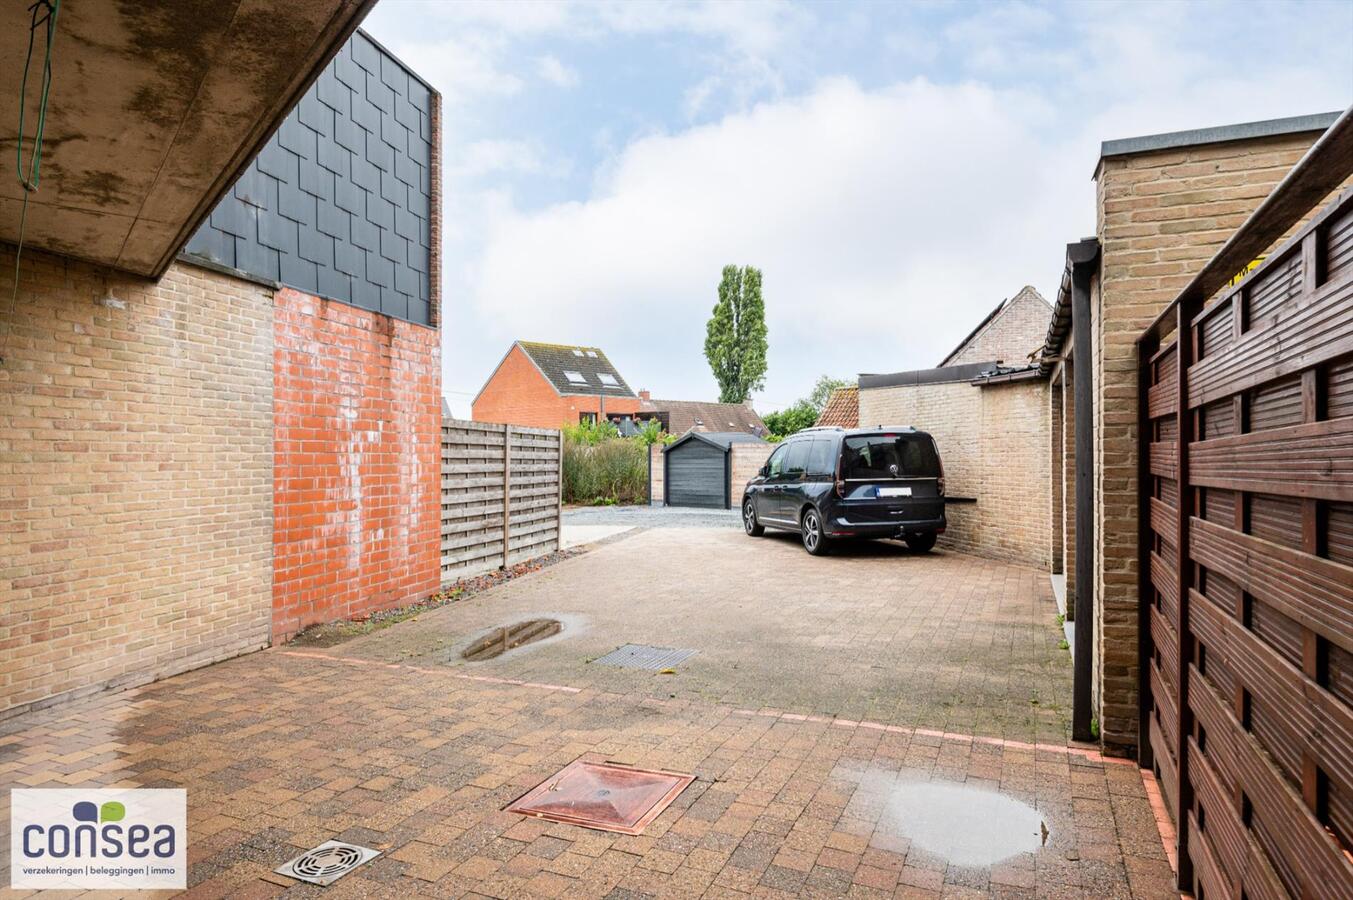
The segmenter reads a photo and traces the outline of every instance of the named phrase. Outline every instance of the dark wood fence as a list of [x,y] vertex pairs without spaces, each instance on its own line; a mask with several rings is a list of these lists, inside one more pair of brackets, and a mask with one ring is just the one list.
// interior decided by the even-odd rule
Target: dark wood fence
[[1323,147],[1325,170],[1296,172],[1275,193],[1290,192],[1285,201],[1265,204],[1218,256],[1229,255],[1200,276],[1141,338],[1142,691],[1144,715],[1142,763],[1154,767],[1178,827],[1181,887],[1212,897],[1353,897],[1353,559],[1353,191],[1338,198],[1238,283],[1216,290],[1228,268],[1233,273],[1311,210],[1294,206],[1293,184],[1306,179],[1304,196],[1322,195],[1349,175],[1352,129],[1345,114],[1336,154]]
[[443,583],[481,573],[555,551],[559,548],[562,439],[560,431],[445,419],[442,430],[441,476],[442,498],[441,529],[441,566]]

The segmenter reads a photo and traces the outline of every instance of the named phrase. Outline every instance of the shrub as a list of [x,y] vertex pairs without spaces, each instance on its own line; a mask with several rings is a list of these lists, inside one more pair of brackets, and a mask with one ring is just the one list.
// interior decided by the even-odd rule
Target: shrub
[[802,399],[783,410],[765,414],[762,418],[772,435],[782,438],[815,424],[818,417],[818,412],[807,399]]
[[576,435],[573,426],[565,430],[563,470],[563,490],[565,502],[593,504],[614,503],[637,503],[647,499],[649,446],[640,438],[598,437],[589,430],[580,426]]
[[616,426],[610,421],[602,421],[593,423],[585,421],[575,425],[565,425],[562,430],[568,442],[575,442],[586,445],[595,446],[606,440],[619,437],[619,432]]

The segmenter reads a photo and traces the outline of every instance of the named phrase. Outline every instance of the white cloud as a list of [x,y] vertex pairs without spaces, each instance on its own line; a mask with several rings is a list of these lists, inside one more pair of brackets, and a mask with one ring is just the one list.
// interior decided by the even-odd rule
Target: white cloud
[[[473,392],[513,337],[603,344],[631,382],[670,396],[709,397],[715,391],[702,355],[704,327],[723,263],[752,263],[764,269],[772,343],[766,409],[792,402],[822,371],[837,375],[932,365],[998,301],[1028,282],[1051,294],[1065,242],[1094,231],[1093,166],[1100,140],[1341,108],[1353,95],[1349,49],[1327,37],[1353,28],[1353,4],[1306,2],[1297,17],[1287,3],[1141,3],[867,6],[832,7],[774,2],[623,2],[579,0],[394,4],[380,3],[368,26],[447,96],[445,225],[447,306],[446,387]],[[578,80],[564,60],[589,59],[587,85],[567,97],[571,104],[595,103],[615,114],[572,135],[567,116],[542,123],[540,110]],[[649,102],[626,67],[601,49],[662,47]],[[869,89],[847,79],[813,83],[820,73],[854,72]],[[590,178],[543,180],[569,170],[571,156]]]
[[[1090,210],[1092,195],[1084,178],[1067,179],[1032,126],[1043,114],[1036,102],[976,86],[941,87],[920,80],[871,93],[846,80],[833,80],[799,99],[768,104],[680,134],[649,137],[628,145],[591,198],[525,213],[504,207],[489,223],[469,299],[475,314],[492,322],[501,339],[538,335],[603,344],[632,379],[677,396],[707,396],[712,387],[702,356],[703,331],[722,265],[747,262],[763,268],[771,345],[772,402],[793,400],[823,371],[847,374],[933,365],[995,302],[1029,281],[1047,288],[1057,270],[1057,250],[1044,236],[1062,233],[1061,214],[1068,206]],[[663,352],[626,360],[625,347],[651,342],[660,334]]]
[[[452,179],[471,179],[494,173],[539,174],[550,171],[551,167],[546,165],[542,146],[534,140],[498,139],[482,139],[448,149],[446,155],[446,176]],[[559,174],[564,167],[555,166],[553,174]]]
[[571,88],[578,84],[579,78],[577,71],[573,68],[565,64],[554,55],[547,55],[540,58],[537,63],[537,72],[542,79],[558,87]]
[[520,92],[524,84],[523,79],[503,64],[505,42],[501,37],[485,33],[473,33],[452,38],[430,39],[415,37],[393,40],[396,55],[443,94],[444,104],[455,106],[490,97],[512,96]]

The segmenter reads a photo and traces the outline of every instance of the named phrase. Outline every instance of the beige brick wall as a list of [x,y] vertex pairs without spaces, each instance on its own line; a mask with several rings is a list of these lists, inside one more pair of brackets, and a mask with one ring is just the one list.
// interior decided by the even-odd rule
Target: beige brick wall
[[[105,687],[149,680],[266,645],[271,605],[272,500],[272,357],[271,292],[257,286],[178,263],[157,283],[124,279],[73,261],[25,253],[16,312],[0,304],[0,336],[9,331],[0,378],[0,527],[4,537],[0,579],[0,714]],[[0,247],[0,270],[13,271],[12,249]],[[107,286],[123,308],[99,306]]]
[[1024,366],[1031,355],[1040,349],[1046,337],[1051,311],[1050,304],[1031,287],[1026,286],[1011,299],[996,317],[941,365],[955,366],[965,364],[999,361],[1009,366]]
[[1068,615],[1072,619],[1077,586],[1076,579],[1076,499],[1075,402],[1074,398],[1075,368],[1069,361],[1062,365],[1062,375],[1057,385],[1052,388],[1060,393],[1062,417],[1059,433],[1055,438],[1061,446],[1060,461],[1062,486],[1057,497],[1061,507],[1060,523],[1065,577],[1065,593]]
[[1097,280],[1092,296],[1095,413],[1096,525],[1096,713],[1105,745],[1136,745],[1137,678],[1136,360],[1134,342],[1144,327],[1170,302],[1311,145],[1317,135],[1308,133],[1155,152],[1104,160],[1097,175],[1097,230],[1102,246],[1102,285]]
[[665,498],[664,487],[664,468],[663,445],[656,443],[650,446],[650,503],[662,504]]
[[940,450],[946,473],[946,490],[950,497],[976,498],[976,505],[951,504],[947,507],[948,529],[940,544],[957,551],[1046,568],[1050,560],[1048,501],[1050,488],[1048,387],[1045,381],[1028,381],[978,387],[966,382],[861,389],[860,396],[861,423],[907,425],[932,433]]
[[777,445],[769,443],[745,443],[732,445],[730,465],[730,494],[731,502],[735,508],[740,504],[742,493],[748,481],[755,477]]

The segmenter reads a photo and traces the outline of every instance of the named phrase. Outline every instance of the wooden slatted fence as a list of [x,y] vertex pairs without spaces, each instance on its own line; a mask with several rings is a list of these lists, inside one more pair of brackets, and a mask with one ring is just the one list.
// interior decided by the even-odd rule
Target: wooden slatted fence
[[441,460],[441,579],[443,583],[493,570],[558,550],[560,533],[562,436],[560,431],[447,419],[443,421]]
[[[1353,897],[1353,190],[1331,203],[1246,277],[1208,301],[1202,289],[1188,291],[1141,337],[1141,480],[1143,633],[1142,694],[1147,716],[1142,761],[1156,770],[1179,833],[1180,886],[1204,897]],[[1266,223],[1280,234],[1304,212],[1287,210],[1291,220]]]

